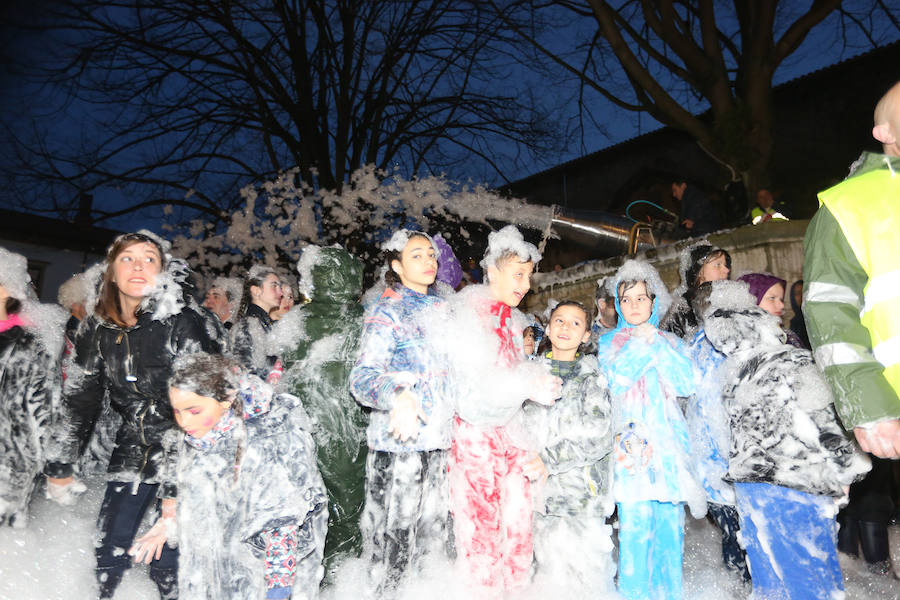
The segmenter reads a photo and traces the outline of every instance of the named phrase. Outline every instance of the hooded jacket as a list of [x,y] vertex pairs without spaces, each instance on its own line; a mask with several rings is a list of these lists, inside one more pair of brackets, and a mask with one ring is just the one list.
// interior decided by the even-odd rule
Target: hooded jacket
[[[0,331],[0,398],[3,404],[0,414],[0,524],[6,518],[25,510],[34,487],[35,477],[41,470],[45,461],[44,451],[54,410],[58,407],[61,386],[60,359],[62,347],[46,348],[39,337],[29,330],[16,315],[1,323],[11,326]],[[24,526],[24,521],[16,525]]]
[[367,420],[364,410],[354,401],[349,388],[349,375],[357,356],[362,324],[363,310],[358,300],[362,287],[362,264],[342,248],[321,248],[309,246],[301,259],[301,287],[310,302],[294,307],[275,327],[276,331],[296,317],[300,323],[294,338],[294,347],[284,353],[286,372],[281,382],[282,388],[299,397],[313,424],[311,432],[316,442],[318,467],[329,493],[329,525],[325,560],[341,552],[357,552],[361,547],[359,521],[364,502],[364,483],[366,454],[365,431]]
[[837,420],[829,388],[814,364],[810,352],[787,345],[785,335],[776,318],[753,305],[753,298],[746,294],[745,302],[722,306],[711,305],[705,314],[706,336],[715,347],[727,356],[723,401],[728,414],[731,433],[727,479],[736,482],[764,482],[815,494],[843,496],[843,489],[870,469],[869,460],[844,433]]
[[[88,441],[102,405],[104,392],[108,392],[111,406],[122,418],[107,471],[110,480],[158,483],[163,455],[161,444],[162,436],[175,425],[168,397],[168,382],[175,356],[201,351],[219,353],[223,344],[223,330],[220,323],[197,305],[186,286],[188,269],[181,260],[168,260],[165,272],[157,276],[155,285],[142,304],[134,327],[122,327],[93,314],[85,319],[77,330],[73,354],[67,364],[61,416],[54,426],[54,448],[45,472],[49,477],[66,477],[73,473],[72,467]],[[173,485],[164,485],[161,494],[164,498],[174,496]]]
[[[266,585],[263,567],[266,557],[264,531],[294,526],[300,529],[293,558],[298,562],[296,589],[316,589],[322,576],[321,557],[327,522],[327,497],[315,463],[315,445],[309,433],[310,425],[298,398],[284,394],[272,396],[270,388],[257,379],[254,385],[242,385],[239,394],[244,400],[244,413],[231,428],[220,428],[198,440],[173,430],[166,439],[167,448],[177,443],[177,475],[178,496],[179,596],[183,600],[205,600],[211,598],[235,600],[255,600],[265,597]],[[232,416],[229,411],[222,420]]]
[[[665,502],[687,502],[694,516],[702,516],[706,509],[706,497],[693,470],[688,428],[677,398],[690,396],[695,390],[695,373],[687,348],[674,336],[655,329],[672,300],[655,269],[644,261],[627,260],[606,286],[613,297],[619,319],[615,330],[603,336],[598,343],[599,366],[609,381],[612,400],[612,427],[615,437],[613,471],[614,475],[614,494],[617,502],[630,502],[650,500]],[[644,281],[649,294],[655,295],[649,323],[655,328],[648,342],[639,329],[626,321],[619,302],[618,287],[623,281]]]
[[[367,434],[369,447],[374,450],[392,452],[407,452],[450,448],[450,419],[453,413],[446,362],[438,349],[426,337],[424,321],[432,314],[429,310],[443,302],[436,296],[420,293],[401,285],[386,289],[379,301],[371,307],[365,318],[359,356],[350,376],[351,391],[359,403],[372,409]],[[401,389],[408,389],[418,397],[420,405],[428,419],[419,423],[418,435],[413,439],[401,441],[394,437],[389,430],[390,413],[394,399]]]

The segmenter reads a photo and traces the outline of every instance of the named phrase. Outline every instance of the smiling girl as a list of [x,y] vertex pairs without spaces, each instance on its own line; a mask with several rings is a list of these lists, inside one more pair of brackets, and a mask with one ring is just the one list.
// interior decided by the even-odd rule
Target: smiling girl
[[452,415],[444,361],[425,340],[423,321],[430,309],[442,302],[429,291],[437,274],[437,250],[429,236],[421,232],[399,230],[385,246],[387,267],[385,278],[388,287],[365,317],[359,357],[350,375],[351,391],[359,403],[372,409],[367,434],[369,449],[366,467],[366,501],[361,523],[364,546],[363,554],[371,563],[370,582],[376,596],[389,595],[402,581],[405,574],[416,572],[423,557],[444,554],[448,541],[447,450],[450,446],[450,419]]
[[[161,439],[175,425],[167,397],[167,383],[176,355],[203,350],[217,352],[221,350],[221,330],[182,287],[189,274],[185,263],[165,255],[169,244],[148,231],[119,236],[109,249],[95,307],[76,332],[73,360],[68,364],[61,418],[56,421],[54,438],[61,441],[46,469],[49,497],[68,505],[85,486],[73,478],[73,466],[91,434],[106,393],[112,407],[122,418],[107,471],[109,480],[99,516],[100,540],[96,548],[96,572],[101,598],[111,598],[132,560],[126,551],[132,549],[136,560],[150,563],[149,573],[164,598],[176,597],[177,552],[158,535],[175,513],[175,485],[168,479]],[[152,506],[162,512],[157,525],[131,547],[145,511]]]

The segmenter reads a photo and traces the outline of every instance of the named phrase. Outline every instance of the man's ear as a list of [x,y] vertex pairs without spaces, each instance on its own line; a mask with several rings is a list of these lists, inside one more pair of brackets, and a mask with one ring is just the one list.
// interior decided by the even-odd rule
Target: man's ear
[[874,138],[883,144],[888,145],[896,143],[896,137],[890,126],[885,123],[883,124],[875,125],[872,130],[872,134]]

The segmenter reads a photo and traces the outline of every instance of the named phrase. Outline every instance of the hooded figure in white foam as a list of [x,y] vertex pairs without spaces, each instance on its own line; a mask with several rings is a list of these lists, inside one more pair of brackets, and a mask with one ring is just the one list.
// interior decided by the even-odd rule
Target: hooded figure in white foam
[[26,258],[0,248],[0,400],[0,524],[8,523],[23,528],[27,522],[27,507],[45,458],[44,453],[52,417],[58,406],[62,381],[60,368],[65,314],[60,308],[38,304],[30,285]]

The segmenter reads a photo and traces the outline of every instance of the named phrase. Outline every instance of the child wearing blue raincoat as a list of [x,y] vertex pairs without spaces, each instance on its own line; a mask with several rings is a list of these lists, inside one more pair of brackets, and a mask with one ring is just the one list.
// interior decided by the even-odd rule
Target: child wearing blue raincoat
[[[722,398],[725,356],[714,347],[707,337],[702,322],[689,345],[689,352],[699,376],[697,390],[688,400],[685,409],[685,415],[689,428],[694,466],[708,498],[707,513],[722,533],[722,551],[723,563],[727,568],[740,574],[746,582],[750,579],[745,553],[738,541],[739,519],[735,504],[735,493],[732,483],[723,479],[728,469],[728,455],[730,440],[729,420]],[[715,287],[720,295],[740,284],[728,280],[702,283],[693,295],[691,305],[695,314],[700,315]]]
[[682,564],[684,529],[684,503],[688,504],[697,519],[705,513],[706,497],[691,467],[688,428],[677,398],[690,396],[695,390],[694,368],[687,349],[679,339],[658,329],[659,318],[668,309],[671,299],[656,270],[644,261],[628,260],[608,283],[619,318],[616,329],[600,338],[598,345],[599,363],[609,382],[612,401],[613,451],[613,493],[619,517],[619,592],[627,599],[650,598],[661,599],[682,598]]

